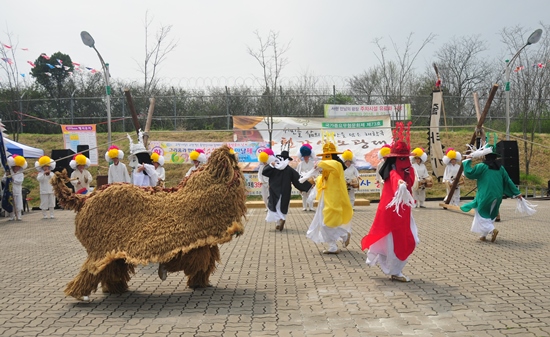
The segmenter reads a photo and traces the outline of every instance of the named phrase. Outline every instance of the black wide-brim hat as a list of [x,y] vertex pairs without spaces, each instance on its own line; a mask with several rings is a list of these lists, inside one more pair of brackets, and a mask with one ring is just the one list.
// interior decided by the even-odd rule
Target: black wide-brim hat
[[283,151],[278,155],[275,156],[280,159],[292,161],[293,160],[292,157],[289,156],[289,152],[287,151]]
[[150,154],[147,152],[141,152],[135,154],[138,159],[138,162],[141,164],[152,164],[152,162]]

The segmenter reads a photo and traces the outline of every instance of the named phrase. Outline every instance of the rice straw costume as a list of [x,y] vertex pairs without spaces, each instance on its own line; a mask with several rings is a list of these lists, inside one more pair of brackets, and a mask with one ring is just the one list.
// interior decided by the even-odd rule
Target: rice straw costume
[[132,183],[125,164],[120,161],[124,158],[124,152],[117,147],[116,145],[112,145],[105,154],[105,158],[107,162],[112,163],[109,167],[108,174],[108,184],[119,182],[124,183]]
[[[317,178],[316,182],[318,205],[314,218],[307,232],[306,237],[316,243],[327,243],[328,247],[322,254],[336,254],[340,253],[337,242],[342,240],[344,248],[348,246],[350,241],[352,228],[350,222],[353,215],[352,205],[347,195],[347,187],[344,172],[341,163],[333,159],[333,155],[341,154],[337,151],[334,142],[334,133],[324,135],[323,153],[317,156],[322,156],[322,160],[317,163],[317,168],[323,170]],[[314,174],[305,175],[302,179],[308,179]]]
[[70,162],[69,165],[74,170],[71,174],[71,184],[73,185],[74,189],[77,194],[87,194],[90,190],[90,185],[93,179],[92,175],[87,169],[91,164],[90,160],[82,154],[76,154]]
[[54,218],[55,198],[53,187],[50,182],[51,179],[54,175],[53,171],[56,166],[56,162],[47,156],[41,156],[38,161],[35,162],[35,167],[38,172],[37,179],[39,183],[40,189],[40,207],[44,219],[48,218],[47,212],[49,209],[50,218]]
[[411,156],[411,162],[415,172],[417,182],[413,188],[413,195],[415,202],[415,208],[425,208],[424,204],[426,199],[425,181],[430,177],[427,169],[425,163],[428,159],[427,155],[422,148],[415,148],[412,152],[414,156]]
[[374,220],[369,232],[362,240],[362,250],[368,249],[366,262],[370,267],[378,264],[384,273],[391,276],[392,280],[407,282],[411,280],[401,273],[410,256],[419,242],[416,224],[412,215],[412,207],[414,207],[414,200],[410,192],[415,180],[415,174],[410,161],[410,121],[406,129],[403,123],[396,123],[396,128],[393,132],[393,141],[390,152],[385,158],[385,162],[381,169],[380,174],[384,180],[383,192],[376,213]]
[[[446,184],[447,196],[450,192],[450,190],[455,179],[461,179],[461,177],[457,177],[460,168],[462,157],[461,153],[457,151],[452,148],[448,148],[445,155],[444,155],[442,160],[445,166],[446,165],[443,177],[442,182]],[[450,205],[460,206],[460,185],[457,185],[452,197],[448,202],[449,206]]]

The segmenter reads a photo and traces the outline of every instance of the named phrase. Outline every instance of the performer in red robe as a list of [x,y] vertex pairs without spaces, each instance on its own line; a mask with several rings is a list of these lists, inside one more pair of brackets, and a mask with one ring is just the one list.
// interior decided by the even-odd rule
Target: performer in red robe
[[397,123],[390,154],[385,157],[385,161],[379,172],[384,181],[381,197],[373,223],[369,232],[362,240],[362,250],[368,249],[366,263],[371,266],[378,264],[385,274],[391,275],[391,279],[409,283],[410,279],[401,273],[406,263],[408,258],[419,242],[416,225],[412,213],[414,202],[411,189],[415,179],[415,174],[409,158],[411,154],[410,147],[409,123],[406,131],[403,123]]

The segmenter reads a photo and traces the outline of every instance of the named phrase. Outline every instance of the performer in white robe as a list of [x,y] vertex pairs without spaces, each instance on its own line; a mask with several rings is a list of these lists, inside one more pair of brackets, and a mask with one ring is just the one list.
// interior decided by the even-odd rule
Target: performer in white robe
[[[305,144],[301,146],[297,155],[301,162],[297,166],[296,171],[302,176],[310,171],[314,168],[315,163],[314,159],[315,155],[310,144]],[[303,208],[303,211],[313,211],[314,209],[313,205],[314,201],[311,195],[313,193],[313,189],[309,190],[311,191],[301,192]]]
[[342,155],[342,159],[346,167],[344,174],[348,192],[348,195],[353,209],[355,200],[355,191],[358,187],[359,179],[359,172],[355,166],[356,159],[354,155],[351,150],[346,150]]
[[[461,164],[462,157],[460,152],[456,151],[452,148],[448,148],[442,160],[445,165],[446,165],[442,182],[446,184],[447,195],[449,195],[451,187],[455,179],[460,179],[460,177],[457,177]],[[448,202],[449,206],[450,205],[460,206],[460,185],[457,185],[452,197]]]
[[262,199],[266,207],[265,210],[267,213],[268,209],[269,185],[269,178],[263,175],[263,171],[267,164],[276,160],[274,153],[271,149],[267,148],[260,153],[258,157],[260,163],[258,168],[258,172],[257,179],[260,184],[261,192]]
[[25,157],[15,154],[7,158],[8,164],[10,168],[10,174],[12,178],[12,192],[14,203],[14,211],[10,213],[9,221],[17,220],[21,221],[22,219],[23,198],[22,195],[22,186],[24,179],[24,175],[23,171],[27,168],[28,164]]
[[189,169],[185,176],[187,177],[189,176],[195,171],[199,169],[201,165],[205,164],[207,160],[206,155],[203,149],[197,149],[193,151],[189,154],[189,159],[193,162],[193,166]]
[[35,167],[38,172],[37,179],[40,185],[40,207],[44,219],[48,219],[47,211],[49,210],[50,214],[49,218],[54,218],[55,198],[53,187],[50,183],[50,179],[54,176],[53,170],[54,170],[56,166],[56,162],[47,156],[41,156],[37,162],[35,162]]
[[124,158],[124,152],[114,145],[109,148],[109,149],[105,154],[105,158],[107,162],[112,163],[109,167],[108,174],[108,184],[119,182],[127,183],[131,183],[131,179],[125,164],[119,161]]
[[89,159],[85,155],[81,154],[76,154],[70,162],[69,165],[74,171],[71,174],[71,181],[70,181],[74,188],[75,193],[80,194],[87,194],[90,190],[90,185],[93,179],[92,175],[90,173],[87,169],[91,163]]
[[140,129],[138,135],[138,142],[134,144],[133,140],[129,134],[127,134],[130,144],[130,155],[128,158],[130,162],[129,166],[133,169],[132,174],[132,183],[137,186],[149,186],[153,187],[158,185],[158,176],[154,166],[152,165],[151,155],[144,145],[143,137],[144,135]]
[[428,160],[427,155],[422,148],[416,148],[411,152],[415,155],[411,157],[411,162],[415,172],[416,176],[416,182],[413,186],[413,196],[415,200],[415,208],[425,208],[426,192],[426,180],[430,178],[428,171],[424,163]]
[[154,151],[151,155],[151,160],[156,171],[158,180],[157,185],[163,188],[165,187],[165,170],[163,166],[165,162],[165,158],[161,155]]

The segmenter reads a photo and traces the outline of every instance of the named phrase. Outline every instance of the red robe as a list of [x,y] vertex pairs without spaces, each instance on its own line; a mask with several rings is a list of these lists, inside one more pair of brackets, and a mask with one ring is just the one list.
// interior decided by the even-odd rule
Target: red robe
[[399,260],[405,261],[415,248],[416,244],[411,228],[411,206],[400,206],[399,215],[395,212],[395,207],[386,208],[393,198],[398,188],[398,180],[404,180],[407,184],[407,188],[410,194],[414,181],[415,171],[411,166],[409,174],[402,177],[398,174],[396,170],[391,170],[389,178],[384,182],[382,194],[373,223],[368,234],[362,240],[362,250],[366,250],[372,245],[392,232],[394,247],[394,253]]

